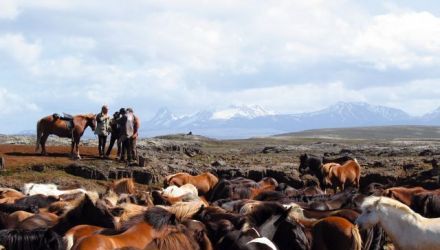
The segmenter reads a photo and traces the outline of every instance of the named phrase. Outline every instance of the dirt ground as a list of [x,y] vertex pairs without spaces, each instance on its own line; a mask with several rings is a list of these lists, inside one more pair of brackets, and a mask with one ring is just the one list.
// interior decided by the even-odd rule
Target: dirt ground
[[[67,174],[63,171],[63,167],[76,162],[70,158],[70,147],[66,146],[47,146],[48,156],[43,156],[35,152],[35,147],[30,145],[22,145],[0,144],[0,157],[3,157],[5,162],[5,169],[0,172],[0,186],[6,187],[19,188],[26,182],[53,183],[58,184],[65,188],[76,187],[83,187],[100,191],[104,190],[108,182],[102,181],[91,180]],[[97,148],[84,146],[80,148],[81,152],[82,161],[87,162],[100,160],[97,156]],[[37,168],[42,166],[45,169],[43,170]],[[115,152],[110,157],[116,157]]]
[[[363,178],[373,182],[382,177],[391,178],[413,178],[416,184],[420,179],[420,184],[427,182],[436,184],[438,181],[430,176],[425,180],[418,177],[421,173],[426,176],[425,172],[433,168],[431,161],[435,159],[440,159],[440,141],[431,140],[336,140],[297,138],[257,138],[245,140],[237,140],[221,141],[195,136],[174,136],[161,138],[143,139],[138,142],[138,152],[148,160],[144,171],[151,171],[159,177],[154,180],[159,180],[168,174],[183,171],[195,173],[205,171],[241,173],[243,177],[257,178],[255,172],[266,174],[268,170],[275,170],[290,178],[299,181],[302,177],[298,175],[299,155],[305,153],[313,154],[321,156],[336,157],[343,155],[349,155],[357,158],[361,165]],[[35,152],[34,138],[30,137],[10,138],[0,138],[0,155],[5,161],[5,169],[0,171],[0,186],[19,188],[26,182],[51,182],[66,187],[79,186],[99,191],[104,189],[109,181],[93,180],[66,173],[65,168],[72,164],[80,164],[92,167],[124,169],[125,165],[115,160],[115,152],[111,155],[111,160],[102,160],[97,157],[98,151],[94,141],[84,141],[80,147],[81,161],[75,161],[70,158],[70,147],[67,141],[52,140],[47,148],[48,156],[41,156]]]

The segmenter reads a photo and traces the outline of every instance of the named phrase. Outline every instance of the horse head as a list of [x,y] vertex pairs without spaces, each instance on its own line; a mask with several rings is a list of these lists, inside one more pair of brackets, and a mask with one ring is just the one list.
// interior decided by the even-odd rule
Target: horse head
[[370,228],[379,223],[380,218],[378,212],[381,199],[380,197],[375,197],[374,196],[366,198],[361,206],[362,214],[356,219],[355,224],[356,224],[361,228]]
[[86,117],[87,122],[87,126],[91,126],[89,127],[93,130],[91,131],[95,131],[97,125],[96,116],[97,115],[92,114],[88,114]]
[[299,171],[300,173],[304,173],[305,171],[308,167],[307,161],[309,157],[308,156],[306,153],[299,156],[300,160]]

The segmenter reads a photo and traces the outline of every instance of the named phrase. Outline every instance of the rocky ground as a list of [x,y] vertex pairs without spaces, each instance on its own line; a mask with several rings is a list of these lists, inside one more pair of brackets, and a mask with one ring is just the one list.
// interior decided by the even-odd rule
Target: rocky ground
[[257,180],[264,176],[271,176],[282,182],[286,182],[295,187],[309,184],[315,181],[313,177],[306,175],[302,177],[298,171],[300,153],[306,153],[331,157],[346,155],[356,157],[363,168],[362,173],[361,185],[364,186],[373,181],[392,185],[420,185],[430,188],[440,187],[436,160],[440,160],[440,141],[425,139],[386,140],[330,139],[286,137],[256,138],[252,139],[220,141],[193,135],[173,135],[146,139],[141,139],[138,143],[138,152],[142,159],[141,166],[128,166],[115,160],[115,154],[108,160],[98,159],[96,140],[87,140],[82,142],[80,152],[83,158],[76,161],[70,160],[70,141],[54,137],[49,140],[48,156],[41,156],[35,153],[35,138],[24,136],[0,136],[0,156],[5,160],[5,167],[0,172],[0,186],[19,188],[25,182],[52,182],[65,187],[82,187],[102,191],[108,182],[114,179],[128,176],[133,177],[141,189],[161,185],[163,177],[169,174],[182,171],[195,174],[205,171],[211,171],[222,177],[228,178],[242,176]]

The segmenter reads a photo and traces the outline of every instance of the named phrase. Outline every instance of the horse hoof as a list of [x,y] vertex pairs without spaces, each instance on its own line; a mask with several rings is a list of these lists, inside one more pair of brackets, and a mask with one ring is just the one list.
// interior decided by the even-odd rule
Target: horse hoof
[[73,158],[71,159],[76,160],[81,160],[81,157],[77,155],[75,155],[71,157]]

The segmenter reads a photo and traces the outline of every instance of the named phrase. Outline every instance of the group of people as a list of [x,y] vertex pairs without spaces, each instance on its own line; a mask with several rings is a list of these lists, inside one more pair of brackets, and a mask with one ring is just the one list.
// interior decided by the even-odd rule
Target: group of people
[[[96,125],[95,133],[98,137],[98,144],[99,156],[102,158],[109,158],[113,147],[116,142],[117,146],[117,156],[120,161],[125,161],[129,163],[134,163],[137,158],[136,142],[140,125],[140,120],[134,113],[132,108],[122,108],[113,114],[111,118],[108,113],[109,109],[107,105],[103,105],[100,113],[96,115],[97,127]],[[107,138],[110,134],[110,142],[109,147],[105,150]]]

